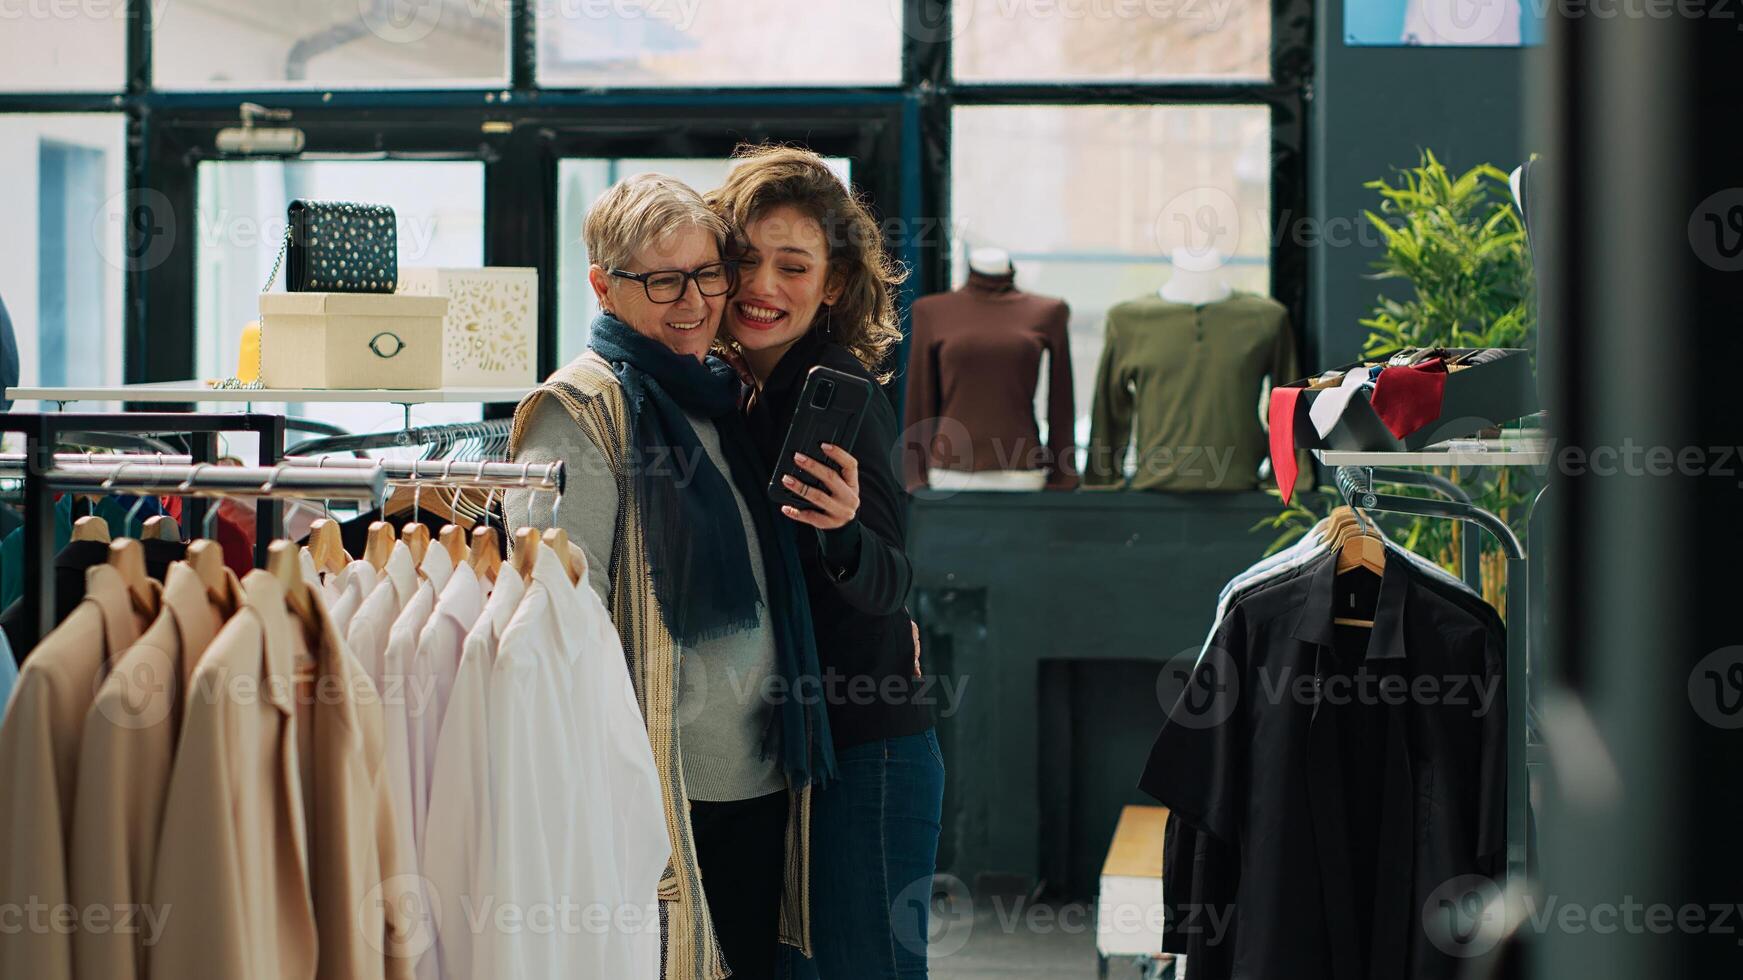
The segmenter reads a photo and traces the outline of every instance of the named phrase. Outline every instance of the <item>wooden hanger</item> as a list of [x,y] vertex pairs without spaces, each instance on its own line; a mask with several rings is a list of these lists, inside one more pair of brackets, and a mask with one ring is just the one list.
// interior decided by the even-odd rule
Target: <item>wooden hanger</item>
[[521,527],[514,532],[514,545],[511,557],[512,567],[525,580],[531,579],[540,539],[538,530],[531,527]]
[[389,516],[415,509],[421,513],[429,513],[447,522],[467,528],[474,526],[475,522],[466,512],[451,505],[448,501],[433,493],[427,496],[420,496],[418,488],[409,486],[400,486],[393,491],[383,509],[383,516]]
[[[1386,551],[1384,543],[1376,531],[1361,523],[1351,512],[1351,524],[1340,526],[1335,574],[1342,575],[1357,569],[1364,569],[1376,575],[1383,575],[1386,561]],[[1333,624],[1369,628],[1374,626],[1374,620],[1351,617],[1334,617]]]
[[337,573],[350,563],[352,558],[344,549],[339,525],[336,521],[326,518],[315,520],[311,526],[307,545],[318,571]]
[[430,546],[431,538],[428,527],[422,523],[413,522],[405,524],[401,531],[400,540],[409,548],[414,564],[420,566]]
[[491,582],[495,582],[503,563],[500,551],[499,538],[495,528],[487,526],[479,526],[472,531],[469,561],[474,571]]
[[[301,547],[292,541],[280,539],[269,544],[266,569],[284,588],[286,604],[302,633],[311,652],[316,642],[311,625],[314,621],[316,600],[303,576],[299,552]],[[315,664],[312,656],[305,653],[300,655],[293,671],[293,681],[297,687],[299,704],[312,695],[315,678]]]
[[437,537],[438,544],[447,552],[454,567],[470,563],[470,557],[467,548],[465,529],[455,524],[448,524],[441,528]]
[[166,515],[158,515],[147,518],[144,523],[141,536],[143,540],[153,540],[180,541],[181,536],[179,527],[175,519]]
[[543,532],[542,541],[554,550],[572,584],[579,584],[581,571],[577,566],[571,552],[569,539],[565,530],[561,528],[550,528]]
[[199,539],[190,543],[185,560],[204,584],[210,600],[228,608],[231,597],[226,580],[226,570],[221,547],[218,543],[207,539]]
[[111,540],[110,530],[105,520],[101,517],[93,515],[89,515],[79,518],[74,522],[70,540],[107,542]]
[[276,578],[284,589],[287,602],[293,613],[306,622],[312,611],[312,598],[302,571],[297,544],[283,539],[274,541],[269,545],[266,570]]
[[146,570],[143,547],[138,540],[122,538],[110,542],[107,564],[119,571],[126,584],[130,598],[137,612],[149,618],[155,618],[158,612],[158,595]]
[[375,521],[370,524],[367,531],[364,559],[379,573],[384,569],[394,545],[395,537],[392,526],[384,521]]

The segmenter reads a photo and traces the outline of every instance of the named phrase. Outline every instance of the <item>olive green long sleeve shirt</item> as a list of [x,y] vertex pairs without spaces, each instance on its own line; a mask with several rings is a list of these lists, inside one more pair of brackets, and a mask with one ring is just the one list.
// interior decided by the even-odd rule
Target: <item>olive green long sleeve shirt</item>
[[[1238,491],[1259,487],[1259,467],[1269,452],[1259,404],[1266,377],[1281,385],[1300,377],[1296,348],[1285,307],[1268,297],[1238,291],[1218,302],[1201,305],[1174,303],[1153,295],[1118,304],[1109,311],[1093,403],[1091,436],[1082,481],[1085,487],[1151,490]],[[1125,470],[1130,447],[1135,444],[1136,466],[1128,484]]]

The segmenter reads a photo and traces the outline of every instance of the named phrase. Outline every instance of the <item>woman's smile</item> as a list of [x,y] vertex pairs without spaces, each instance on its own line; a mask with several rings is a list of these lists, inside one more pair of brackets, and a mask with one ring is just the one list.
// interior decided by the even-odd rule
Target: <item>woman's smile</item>
[[733,304],[734,311],[739,321],[748,328],[760,330],[771,329],[789,316],[786,311],[758,303],[741,301]]

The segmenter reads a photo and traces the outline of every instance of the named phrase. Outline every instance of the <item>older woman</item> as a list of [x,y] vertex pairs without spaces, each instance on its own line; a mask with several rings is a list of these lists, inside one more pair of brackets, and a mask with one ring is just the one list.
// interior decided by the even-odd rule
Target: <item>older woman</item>
[[[813,692],[818,683],[815,645],[792,523],[781,516],[765,496],[766,469],[738,411],[736,374],[708,352],[737,276],[723,255],[729,228],[688,186],[662,174],[641,174],[615,184],[595,203],[584,224],[590,282],[603,311],[592,326],[590,350],[554,374],[517,408],[511,444],[517,461],[565,461],[568,477],[555,520],[586,553],[590,584],[606,603],[621,636],[661,778],[674,859],[660,885],[666,977],[678,980],[774,978],[780,941],[810,952],[805,891],[811,785],[832,774],[834,764],[827,716]],[[509,500],[511,526],[550,519],[522,495]]]

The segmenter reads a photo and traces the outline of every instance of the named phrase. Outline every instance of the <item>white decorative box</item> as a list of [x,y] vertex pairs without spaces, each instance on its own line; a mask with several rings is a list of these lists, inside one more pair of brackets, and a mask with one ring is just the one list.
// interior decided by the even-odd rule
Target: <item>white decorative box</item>
[[438,296],[413,296],[381,293],[287,292],[261,294],[261,381],[268,388],[389,389],[431,389],[443,387],[442,335],[448,299]]
[[444,383],[453,386],[511,386],[535,384],[538,314],[538,272],[532,267],[487,267],[451,268],[402,266],[399,270],[398,291],[403,294],[445,296],[450,300],[444,324]]

